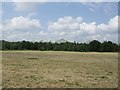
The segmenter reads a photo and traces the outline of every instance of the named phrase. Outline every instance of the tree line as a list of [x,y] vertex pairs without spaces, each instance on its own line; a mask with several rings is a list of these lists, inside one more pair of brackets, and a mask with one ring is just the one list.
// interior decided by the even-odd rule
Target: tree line
[[0,42],[0,47],[1,45],[0,49],[3,50],[34,50],[47,51],[51,51],[49,50],[56,51],[70,51],[85,52],[116,52],[120,51],[120,45],[112,42],[110,41],[106,41],[102,42],[102,43],[96,40],[94,40],[88,43],[84,43],[72,42],[67,42],[67,41],[63,43],[51,42],[38,42],[22,41],[13,42],[2,40]]

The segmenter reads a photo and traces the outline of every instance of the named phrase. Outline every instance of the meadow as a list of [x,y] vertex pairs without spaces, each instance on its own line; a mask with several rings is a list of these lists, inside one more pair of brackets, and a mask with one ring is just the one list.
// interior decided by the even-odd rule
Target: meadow
[[33,88],[114,88],[118,87],[118,53],[114,53],[90,52],[74,52],[56,51],[2,51],[2,84],[3,88],[28,88],[26,87]]

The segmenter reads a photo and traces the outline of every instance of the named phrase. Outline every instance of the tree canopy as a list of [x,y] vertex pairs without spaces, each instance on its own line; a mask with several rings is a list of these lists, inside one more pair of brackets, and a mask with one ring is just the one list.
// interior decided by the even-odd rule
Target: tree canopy
[[72,42],[67,42],[67,41],[62,43],[52,42],[38,42],[22,41],[12,42],[1,40],[0,43],[0,49],[3,50],[33,50],[48,51],[50,50],[55,51],[70,51],[85,52],[118,52],[120,49],[120,45],[117,44],[110,41],[106,41],[102,42],[102,43],[96,40],[94,40],[88,43],[84,43]]

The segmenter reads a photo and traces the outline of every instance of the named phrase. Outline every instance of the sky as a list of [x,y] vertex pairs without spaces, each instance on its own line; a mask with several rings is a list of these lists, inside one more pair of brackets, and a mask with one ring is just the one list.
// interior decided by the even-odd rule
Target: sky
[[0,27],[2,27],[1,31],[2,35],[1,39],[9,41],[20,41],[24,40],[31,41],[38,41],[42,40],[47,41],[55,41],[62,38],[63,39],[71,41],[84,42],[88,42],[94,40],[98,40],[102,42],[105,41],[109,41],[109,40],[117,43],[118,41],[118,3],[116,2],[2,2],[2,10],[0,11],[0,15],[2,15],[2,19],[0,19],[1,22],[2,20],[2,23],[0,23]]

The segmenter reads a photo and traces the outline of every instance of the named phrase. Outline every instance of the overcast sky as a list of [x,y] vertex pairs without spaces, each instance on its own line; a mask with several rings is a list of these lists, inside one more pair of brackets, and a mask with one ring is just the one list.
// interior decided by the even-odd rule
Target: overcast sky
[[0,24],[0,28],[2,25],[2,39],[12,41],[19,41],[23,40],[38,41],[43,40],[50,41],[48,40],[55,41],[62,38],[68,40],[73,41],[84,42],[88,42],[94,39],[101,41],[106,41],[111,40],[109,41],[117,42],[118,40],[118,3],[116,2],[98,2],[94,3],[86,2],[63,2],[65,3],[59,2],[35,2],[37,3],[29,2],[3,2],[2,5],[2,11],[0,11],[0,13],[2,16],[2,24]]

